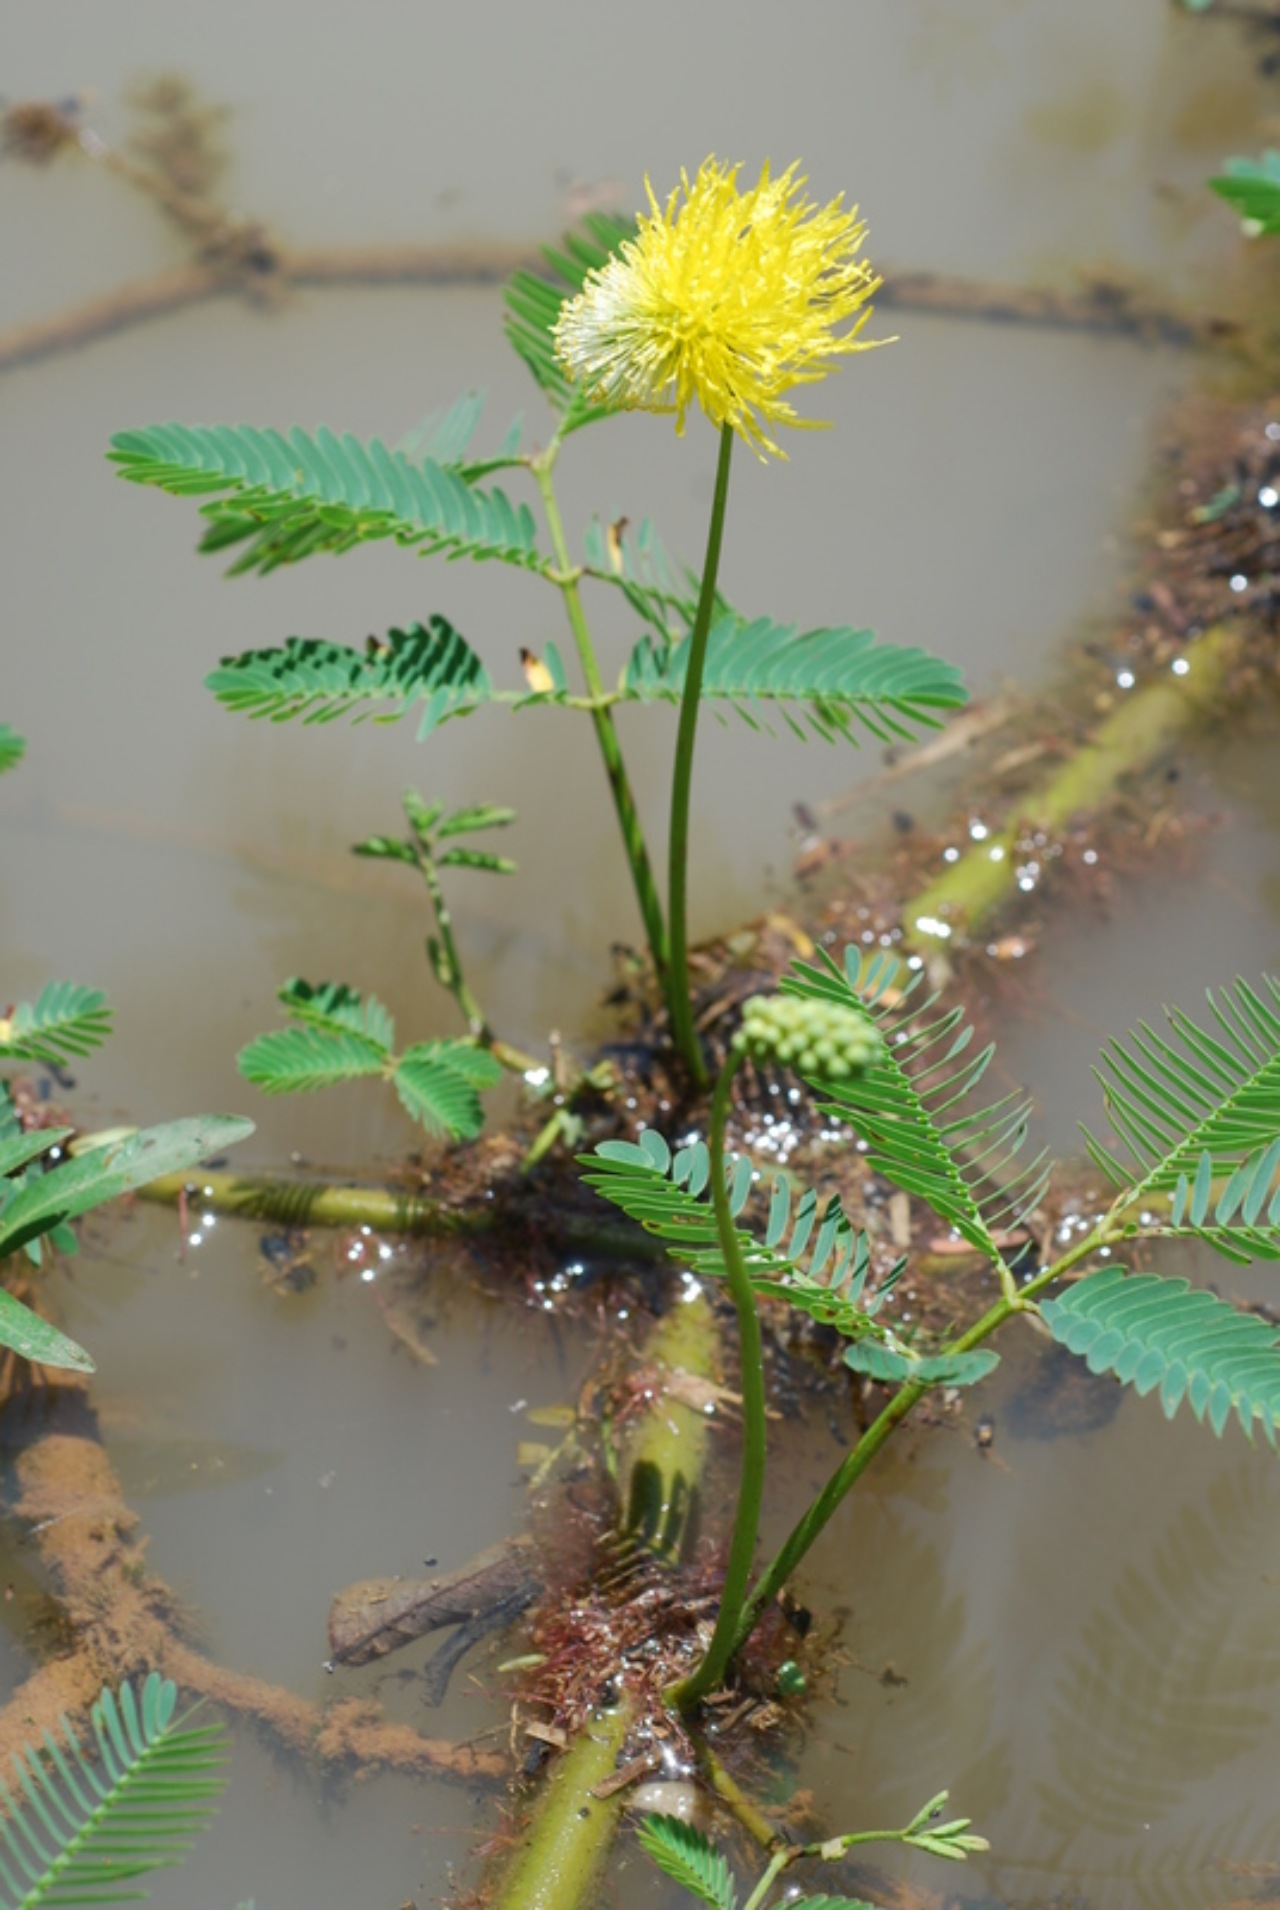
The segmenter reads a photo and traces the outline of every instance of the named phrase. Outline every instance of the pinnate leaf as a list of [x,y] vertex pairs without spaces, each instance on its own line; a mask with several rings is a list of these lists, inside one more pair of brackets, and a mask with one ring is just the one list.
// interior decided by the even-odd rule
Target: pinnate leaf
[[265,1094],[278,1094],[314,1091],[342,1081],[384,1074],[388,1063],[388,1052],[381,1043],[350,1030],[339,1031],[306,1025],[271,1031],[252,1040],[237,1056],[239,1071]]
[[1233,1413],[1250,1437],[1256,1421],[1272,1445],[1280,1422],[1280,1327],[1238,1310],[1208,1291],[1192,1288],[1186,1280],[1150,1274],[1132,1275],[1114,1266],[1087,1276],[1058,1297],[1041,1302],[1040,1311],[1054,1339],[1085,1359],[1091,1371],[1111,1374],[1143,1396],[1157,1389],[1167,1418],[1184,1402],[1219,1435]]
[[102,991],[67,982],[52,982],[46,985],[34,1003],[19,1003],[8,1018],[0,1024],[0,1057],[60,1066],[72,1058],[86,1055],[101,1045],[110,1032],[112,1016]]
[[490,1053],[468,1042],[438,1040],[418,1044],[406,1050],[397,1063],[392,1080],[407,1112],[429,1132],[450,1139],[471,1139],[481,1132],[485,1120],[480,1094],[502,1079],[502,1068]]
[[645,1817],[637,1830],[637,1839],[648,1854],[663,1871],[713,1910],[736,1910],[737,1897],[726,1858],[699,1829],[674,1816],[651,1814]]

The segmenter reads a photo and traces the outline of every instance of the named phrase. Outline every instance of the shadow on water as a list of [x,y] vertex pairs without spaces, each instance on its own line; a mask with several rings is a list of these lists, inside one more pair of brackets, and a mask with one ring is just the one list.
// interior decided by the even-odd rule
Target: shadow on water
[[[517,878],[456,901],[482,992],[512,1040],[590,1039],[610,941],[636,935],[589,744],[561,717],[454,723],[422,750],[405,730],[268,730],[229,719],[200,687],[218,657],[296,632],[352,640],[440,609],[474,638],[496,675],[516,682],[519,650],[559,636],[556,600],[494,567],[428,566],[385,549],[234,585],[193,555],[192,510],[114,482],[101,457],[111,431],[166,417],[330,423],[391,438],[468,386],[487,387],[495,434],[533,397],[502,343],[497,293],[464,288],[297,295],[275,312],[211,305],[5,378],[6,718],[31,739],[27,765],[5,783],[0,888],[7,995],[65,973],[103,985],[118,1008],[118,1037],[76,1094],[85,1118],[250,1104],[233,1053],[273,1019],[273,990],[286,975],[342,975],[386,998],[413,1039],[448,1029],[421,962],[422,910],[407,877],[349,859],[351,841],[394,826],[406,782],[453,801],[512,801]],[[1199,184],[1224,147],[1246,148],[1267,94],[1239,39],[1163,6],[1021,0],[803,0],[787,12],[787,85],[769,24],[661,1],[613,29],[577,0],[512,16],[497,47],[487,14],[378,1],[327,21],[324,65],[297,61],[297,21],[229,0],[214,29],[146,0],[76,21],[75,71],[67,71],[67,0],[20,10],[7,87],[58,96],[91,77],[107,114],[132,71],[181,64],[210,96],[231,101],[236,196],[300,242],[548,236],[583,181],[626,205],[705,153],[804,159],[820,197],[849,181],[872,219],[872,257],[1019,282],[1123,262],[1178,296],[1215,291],[1236,236]],[[1248,1887],[1231,1868],[1276,1858],[1269,1781],[1280,1723],[1273,1627],[1275,1462],[1126,1402],[1111,1426],[1023,1438],[1002,1419],[1035,1354],[1015,1349],[993,1395],[998,1445],[981,1457],[967,1424],[906,1438],[816,1553],[806,1590],[818,1609],[845,1611],[837,1664],[780,1776],[813,1791],[825,1827],[896,1821],[946,1782],[995,1847],[958,1882],[916,1858],[903,1874],[958,1903],[1212,1906]],[[264,1282],[256,1229],[226,1222],[183,1247],[173,1217],[132,1215],[64,1283],[68,1324],[95,1349],[107,1443],[151,1538],[151,1564],[186,1596],[214,1656],[321,1698],[327,1601],[353,1577],[460,1563],[524,1521],[518,1447],[530,1408],[573,1398],[595,1339],[481,1298],[464,1258],[420,1248],[438,1365],[421,1365],[386,1331],[379,1295],[326,1239],[305,1293]],[[958,660],[979,692],[1044,678],[1060,635],[1113,603],[1155,418],[1190,376],[1185,357],[1130,341],[901,316],[901,341],[821,392],[833,432],[799,441],[789,467],[741,464],[724,582],[737,603],[803,622],[860,621]],[[1213,908],[1153,873],[1117,898],[1110,924],[1064,923],[1043,964],[1044,1010],[1014,1033],[1005,1062],[1036,1089],[1064,1146],[1091,1102],[1092,1037],[1275,955],[1273,774],[1262,742],[1210,770],[1237,820],[1212,840]],[[242,1740],[226,1809],[168,1898],[188,1906],[429,1902],[493,1820],[492,1797],[394,1780],[324,1791]],[[879,762],[709,724],[698,776],[697,931],[724,928],[786,892],[792,804],[837,794]],[[0,189],[9,258],[0,323],[17,323],[176,259],[150,213],[92,174],[3,168]],[[637,418],[599,431],[583,471],[566,470],[566,515],[655,516],[673,550],[699,550],[714,455],[710,433]],[[363,1161],[406,1151],[414,1136],[385,1099],[355,1090],[344,1099],[255,1105],[258,1157]],[[456,1681],[435,1729],[460,1737],[506,1729],[495,1651]],[[670,721],[644,712],[624,732],[647,819],[661,821]],[[779,1477],[821,1476],[831,1455],[816,1428],[792,1431]],[[620,1905],[667,1901],[651,1870],[624,1853],[615,1884]],[[395,1676],[344,1676],[421,1722],[417,1690]],[[28,1642],[17,1597],[3,1677],[19,1679]]]

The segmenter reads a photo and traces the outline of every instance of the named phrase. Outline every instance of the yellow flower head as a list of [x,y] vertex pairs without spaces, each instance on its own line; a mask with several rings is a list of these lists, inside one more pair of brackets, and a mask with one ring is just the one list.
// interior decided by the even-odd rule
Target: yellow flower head
[[[691,184],[686,173],[662,207],[646,181],[651,214],[640,216],[638,234],[585,280],[582,294],[563,305],[555,330],[557,356],[568,375],[585,386],[593,398],[620,406],[676,413],[679,432],[694,398],[716,426],[728,425],[758,451],[784,456],[766,428],[777,423],[815,428],[797,415],[784,396],[793,386],[820,381],[837,357],[883,343],[859,338],[881,279],[857,256],[866,228],[839,198],[821,208],[803,198],[795,164],[774,180],[766,162],[756,186],[742,193],[736,185],[739,169],[707,159]],[[852,318],[853,328],[839,335],[835,329]]]

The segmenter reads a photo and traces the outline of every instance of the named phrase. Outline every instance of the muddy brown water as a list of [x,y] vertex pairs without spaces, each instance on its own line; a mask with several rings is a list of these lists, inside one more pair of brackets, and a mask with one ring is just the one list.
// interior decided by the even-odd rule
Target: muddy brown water
[[[516,805],[518,878],[457,888],[456,911],[481,990],[512,1039],[591,1038],[609,941],[636,933],[589,738],[567,718],[478,716],[418,748],[409,731],[268,729],[229,718],[200,687],[219,655],[299,632],[351,640],[440,609],[514,682],[519,647],[561,637],[556,599],[524,578],[379,551],[234,585],[194,554],[194,509],[114,481],[101,458],[110,431],[167,417],[334,424],[391,438],[471,385],[488,389],[492,432],[539,403],[502,343],[496,293],[405,290],[300,295],[271,313],[210,306],[4,377],[5,717],[30,738],[29,761],[0,787],[0,938],[6,999],[63,974],[103,985],[117,1008],[118,1036],[79,1076],[75,1106],[90,1121],[236,1106],[260,1122],[251,1158],[370,1162],[414,1145],[404,1120],[376,1094],[266,1104],[236,1078],[234,1050],[273,1021],[273,989],[287,974],[346,977],[386,998],[413,1039],[449,1027],[421,969],[422,910],[407,877],[350,861],[348,842],[395,825],[400,788]],[[614,18],[569,0],[511,18],[378,1],[327,21],[322,58],[304,21],[229,1],[216,20],[129,0],[99,18],[60,0],[18,0],[7,37],[6,91],[60,96],[92,83],[105,131],[131,74],[176,66],[233,109],[234,197],[301,242],[551,236],[583,182],[626,205],[705,153],[804,159],[820,196],[849,185],[871,219],[873,258],[1017,281],[1124,261],[1172,292],[1212,301],[1236,247],[1232,222],[1198,187],[1225,149],[1249,149],[1268,99],[1238,38],[1163,5],[1041,0],[816,0],[787,9],[785,49],[765,12],[654,6]],[[841,1661],[778,1761],[777,1794],[809,1788],[825,1829],[895,1823],[945,1783],[994,1844],[962,1873],[915,1858],[888,1867],[959,1904],[1205,1907],[1248,1894],[1277,1863],[1276,1461],[1131,1401],[1098,1427],[1010,1413],[1037,1370],[1032,1342],[1014,1337],[986,1398],[998,1441],[979,1457],[968,1423],[902,1440],[827,1536],[804,1579],[815,1609],[845,1611]],[[340,1241],[315,1242],[316,1286],[294,1296],[264,1286],[255,1230],[140,1213],[90,1229],[91,1246],[62,1286],[68,1325],[93,1347],[107,1439],[160,1571],[185,1595],[205,1644],[219,1659],[321,1698],[328,1596],[355,1576],[459,1564],[523,1521],[519,1443],[531,1408],[574,1397],[593,1336],[479,1296],[465,1264],[420,1248],[361,1273]],[[1157,418],[1192,373],[1182,357],[1132,343],[902,315],[878,328],[902,337],[814,394],[833,431],[794,439],[789,466],[738,463],[724,582],[738,603],[805,622],[852,621],[959,660],[978,692],[1046,677],[1063,635],[1110,611]],[[1041,1006],[1004,1044],[1008,1072],[1034,1087],[1055,1145],[1095,1106],[1088,1068],[1098,1039],[1202,985],[1276,964],[1276,774],[1267,737],[1210,751],[1198,802],[1227,818],[1186,874],[1159,863],[1122,885],[1109,919],[1063,922],[1041,964]],[[325,1789],[241,1739],[223,1814],[156,1903],[391,1905],[438,1898],[493,1815],[493,1798],[394,1780]],[[787,893],[792,804],[844,790],[878,759],[706,725],[698,782],[697,930],[723,928]],[[0,167],[1,323],[18,323],[177,260],[176,242],[111,182],[66,165],[40,174]],[[698,554],[715,449],[706,428],[638,418],[602,427],[563,460],[566,514],[655,515],[672,549]],[[490,1658],[457,1679],[441,1715],[423,1712],[407,1662],[340,1681],[455,1736],[505,1728]],[[386,1331],[378,1301],[407,1263],[424,1266],[433,1367],[417,1366]],[[834,1435],[821,1423],[784,1433],[772,1519],[835,1463]],[[650,712],[624,725],[646,816],[660,822],[671,722]],[[17,1682],[31,1646],[30,1550],[10,1533],[0,1570],[16,1587],[0,1678]],[[616,1900],[666,1903],[665,1885],[624,1851]],[[1273,1274],[1215,1269],[1225,1288],[1273,1295]],[[615,605],[603,605],[602,644],[627,635]]]

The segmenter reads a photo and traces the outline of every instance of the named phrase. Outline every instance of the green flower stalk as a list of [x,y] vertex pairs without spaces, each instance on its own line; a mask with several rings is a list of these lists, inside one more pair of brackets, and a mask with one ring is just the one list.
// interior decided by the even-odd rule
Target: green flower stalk
[[675,1044],[697,1086],[707,1085],[707,1070],[693,1022],[688,965],[688,869],[692,777],[697,724],[724,529],[733,438],[741,436],[761,459],[786,456],[768,430],[773,425],[820,428],[797,415],[785,394],[794,387],[820,381],[837,358],[881,343],[860,338],[880,279],[858,255],[866,227],[837,198],[824,208],[805,200],[795,165],[774,179],[766,162],[755,187],[738,190],[738,168],[710,158],[660,205],[649,187],[650,214],[639,218],[637,236],[586,278],[580,295],[564,304],[555,327],[556,351],[563,369],[595,402],[675,414],[679,433],[695,400],[720,433],[718,465],[700,592],[685,662],[669,821],[666,1000]]

